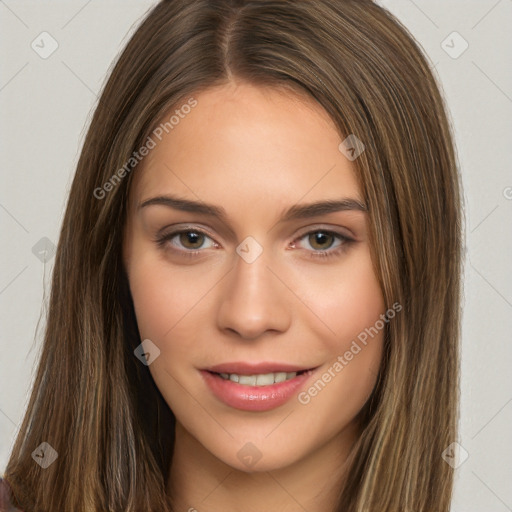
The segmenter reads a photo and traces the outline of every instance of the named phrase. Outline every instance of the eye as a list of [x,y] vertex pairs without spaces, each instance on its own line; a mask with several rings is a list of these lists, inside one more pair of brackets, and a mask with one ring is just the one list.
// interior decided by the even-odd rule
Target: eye
[[[347,245],[354,241],[350,238],[340,233],[322,229],[316,229],[318,230],[311,231],[303,235],[296,240],[305,240],[311,249],[307,248],[305,249],[312,250],[311,257],[324,257],[337,256],[347,248]],[[296,246],[295,241],[292,246],[292,248]]]
[[[184,253],[189,253],[193,254],[203,249],[214,248],[218,246],[206,233],[201,230],[195,228],[193,229],[183,229],[169,233],[165,233],[157,238],[156,242],[160,247],[169,246],[171,250]],[[207,244],[207,240],[211,240],[211,244]]]

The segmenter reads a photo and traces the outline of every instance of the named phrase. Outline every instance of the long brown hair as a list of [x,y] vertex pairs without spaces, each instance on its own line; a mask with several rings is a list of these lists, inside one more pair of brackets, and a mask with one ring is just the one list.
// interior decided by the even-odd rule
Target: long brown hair
[[[389,12],[368,0],[170,0],[160,2],[149,12],[121,54],[103,90],[86,137],[69,196],[57,251],[43,348],[28,408],[5,473],[18,505],[28,511],[172,511],[166,488],[173,448],[174,417],[148,372],[133,354],[140,340],[121,254],[128,193],[137,166],[133,156],[164,117],[205,89],[234,79],[264,86],[289,87],[315,99],[333,118],[342,139],[353,133],[365,144],[365,151],[354,161],[368,213],[372,256],[386,305],[399,302],[404,309],[386,328],[385,355],[374,392],[364,408],[364,428],[336,510],[347,512],[449,511],[454,471],[442,458],[442,452],[457,437],[461,250],[460,190],[455,151],[444,100],[424,54],[407,30]],[[44,470],[30,455],[44,441],[59,454],[54,463]]]

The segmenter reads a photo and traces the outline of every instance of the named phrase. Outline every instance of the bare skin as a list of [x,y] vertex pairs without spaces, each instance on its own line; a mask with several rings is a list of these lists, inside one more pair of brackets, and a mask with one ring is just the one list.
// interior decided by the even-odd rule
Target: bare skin
[[[284,221],[281,216],[289,207],[321,201],[347,199],[363,203],[353,164],[338,148],[342,139],[326,112],[310,98],[274,89],[257,87],[244,83],[231,83],[195,95],[198,104],[152,149],[134,175],[123,252],[142,340],[150,339],[161,352],[148,368],[177,421],[175,449],[168,486],[180,511],[216,512],[323,511],[332,510],[344,478],[343,465],[360,433],[357,416],[374,387],[382,354],[383,330],[368,340],[353,357],[344,358],[359,334],[379,320],[386,308],[372,265],[367,232],[367,212],[354,208]],[[299,391],[285,403],[268,411],[245,411],[225,404],[210,391],[200,370],[214,365],[234,361],[290,363],[315,370]],[[226,220],[161,204],[139,206],[148,199],[171,194],[180,198],[212,204],[225,209]],[[254,239],[263,252],[250,263],[235,251],[241,245],[255,252]],[[307,392],[320,379],[324,382],[318,391]],[[160,246],[155,240],[161,235],[170,235]],[[332,366],[343,357],[342,369]],[[251,462],[242,455],[250,450]]]

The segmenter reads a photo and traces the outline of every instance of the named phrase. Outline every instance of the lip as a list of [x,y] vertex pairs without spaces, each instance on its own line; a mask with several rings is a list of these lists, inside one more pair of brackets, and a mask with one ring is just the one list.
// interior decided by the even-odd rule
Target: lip
[[[219,369],[199,370],[206,384],[215,397],[225,404],[236,409],[255,412],[272,410],[284,404],[291,399],[314,373],[316,368],[307,369],[283,364],[267,363],[257,364],[235,363],[228,363],[214,367]],[[286,381],[266,386],[250,386],[223,379],[218,373],[238,373],[247,375],[285,371],[289,372],[309,370]]]

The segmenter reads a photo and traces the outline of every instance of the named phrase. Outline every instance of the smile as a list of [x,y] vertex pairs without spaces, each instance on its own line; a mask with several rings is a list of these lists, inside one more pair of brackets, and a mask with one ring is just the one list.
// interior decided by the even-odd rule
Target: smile
[[294,378],[297,376],[297,372],[279,372],[275,373],[271,373],[251,375],[241,375],[234,373],[230,374],[226,373],[221,373],[219,374],[223,379],[238,383],[242,385],[251,386],[267,386],[286,381]]
[[247,411],[267,411],[282,406],[301,390],[314,373],[317,368],[302,369],[288,365],[269,364],[249,365],[242,363],[221,365],[200,371],[206,385],[216,399],[232,408]]

